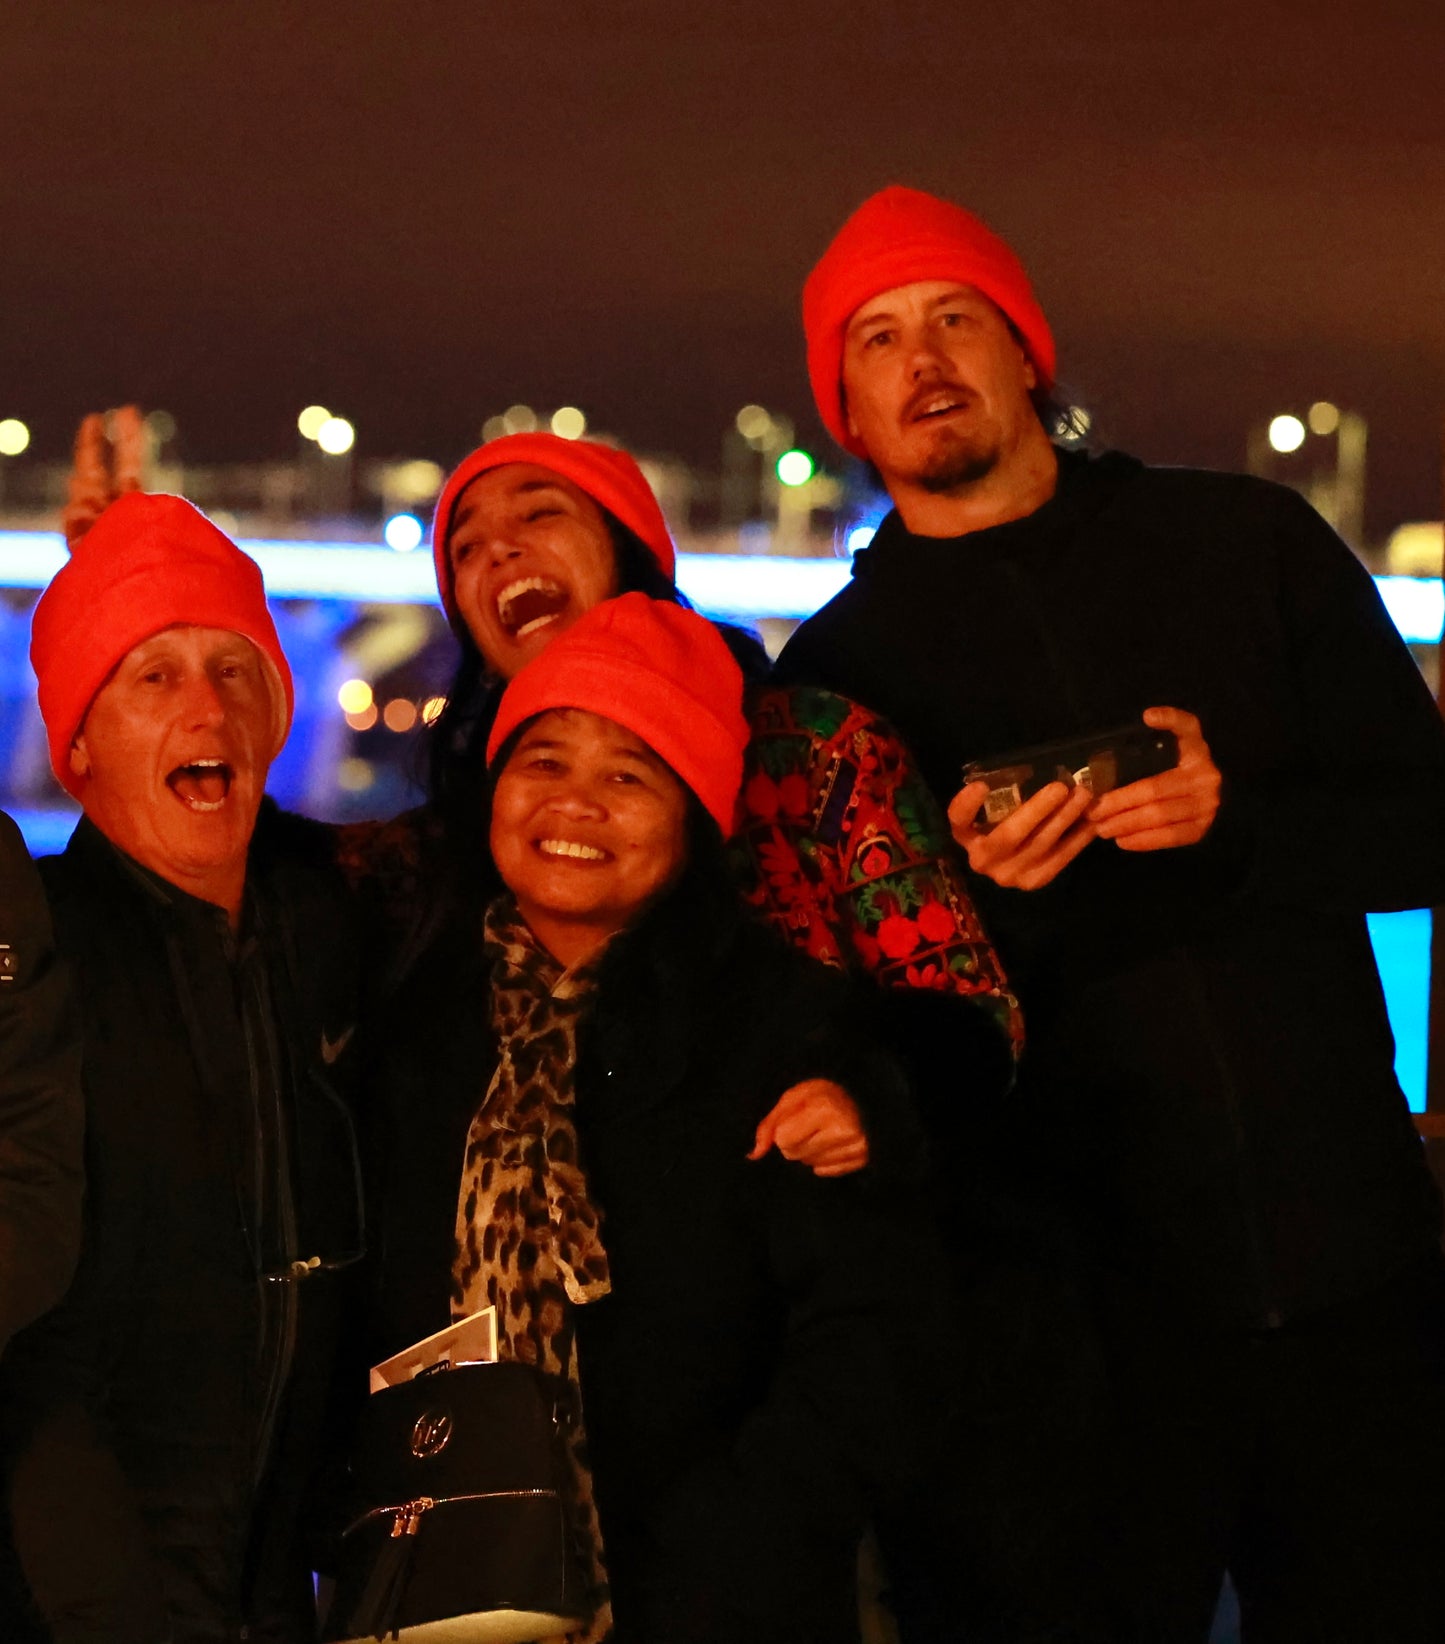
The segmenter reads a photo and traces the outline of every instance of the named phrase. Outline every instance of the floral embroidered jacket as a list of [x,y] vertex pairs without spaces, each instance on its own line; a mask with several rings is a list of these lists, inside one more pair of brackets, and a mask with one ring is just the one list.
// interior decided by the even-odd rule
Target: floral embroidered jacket
[[753,729],[731,855],[746,900],[793,944],[828,964],[870,977],[885,989],[925,989],[968,996],[993,1015],[1017,1055],[1024,1039],[1021,1013],[974,906],[945,818],[900,738],[885,721],[847,698],[822,688],[769,686],[753,694],[748,705]]

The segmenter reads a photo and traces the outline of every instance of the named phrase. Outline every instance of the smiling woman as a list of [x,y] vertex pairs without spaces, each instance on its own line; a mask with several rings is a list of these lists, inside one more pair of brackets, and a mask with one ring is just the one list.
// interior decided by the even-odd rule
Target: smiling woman
[[530,928],[565,965],[579,963],[654,900],[674,880],[683,859],[687,790],[665,762],[632,732],[611,720],[575,708],[547,710],[522,731],[494,787],[489,841],[499,875],[513,893]]
[[[910,1223],[912,1148],[894,1147],[896,1200],[859,1174],[826,1180],[775,1152],[753,1161],[747,1147],[777,1090],[797,1079],[847,1077],[885,1134],[913,1135],[898,1076],[859,1030],[859,1004],[838,974],[808,961],[746,918],[724,857],[748,741],[740,671],[710,623],[680,607],[631,592],[587,611],[508,685],[488,740],[490,847],[503,885],[478,926],[460,907],[389,1005],[377,1082],[382,1211],[372,1353],[380,1358],[485,1306],[496,1308],[500,1358],[532,1366],[565,1387],[570,1532],[590,1586],[590,1618],[567,1636],[579,1644],[621,1636],[641,1644],[806,1638],[836,1644],[856,1636],[855,1545],[870,1505],[908,1482],[923,1463],[930,1382],[949,1358],[928,1342],[941,1287],[929,1239]],[[392,1616],[404,1624],[427,1621],[421,1593],[401,1595]],[[366,1632],[375,1618],[361,1614],[337,1637]]]

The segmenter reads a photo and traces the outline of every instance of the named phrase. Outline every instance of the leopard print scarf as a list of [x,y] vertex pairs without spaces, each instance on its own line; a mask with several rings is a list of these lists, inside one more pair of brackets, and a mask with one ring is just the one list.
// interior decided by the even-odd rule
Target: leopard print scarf
[[591,1624],[565,1636],[569,1644],[600,1644],[612,1634],[606,1572],[583,1425],[572,1310],[609,1294],[610,1279],[597,1208],[590,1202],[573,1115],[577,1025],[595,987],[596,961],[568,972],[537,942],[507,893],[489,905],[484,922],[484,953],[491,962],[491,1019],[497,1042],[497,1068],[467,1136],[457,1216],[451,1304],[455,1320],[490,1304],[496,1308],[499,1357],[532,1365],[571,1384],[573,1415],[568,1431],[572,1528],[595,1607]]

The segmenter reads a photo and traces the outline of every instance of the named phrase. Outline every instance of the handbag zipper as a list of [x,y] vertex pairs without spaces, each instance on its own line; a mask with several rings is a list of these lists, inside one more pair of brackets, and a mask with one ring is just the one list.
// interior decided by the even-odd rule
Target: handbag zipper
[[420,1497],[401,1504],[374,1507],[357,1518],[342,1531],[343,1540],[373,1520],[388,1515],[393,1516],[392,1539],[416,1535],[423,1515],[434,1507],[463,1502],[492,1499],[555,1498],[559,1493],[554,1489],[525,1489],[459,1494],[436,1498]]
[[420,1497],[395,1510],[395,1515],[391,1532],[392,1539],[416,1535],[422,1515],[436,1504],[433,1498]]

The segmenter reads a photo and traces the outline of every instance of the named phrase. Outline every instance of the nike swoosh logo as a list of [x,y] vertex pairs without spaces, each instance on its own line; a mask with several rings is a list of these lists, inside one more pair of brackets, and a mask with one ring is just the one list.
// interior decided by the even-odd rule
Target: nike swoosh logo
[[350,1041],[355,1031],[355,1024],[352,1024],[339,1034],[335,1040],[330,1040],[323,1029],[321,1036],[321,1056],[324,1064],[330,1066],[336,1062]]

